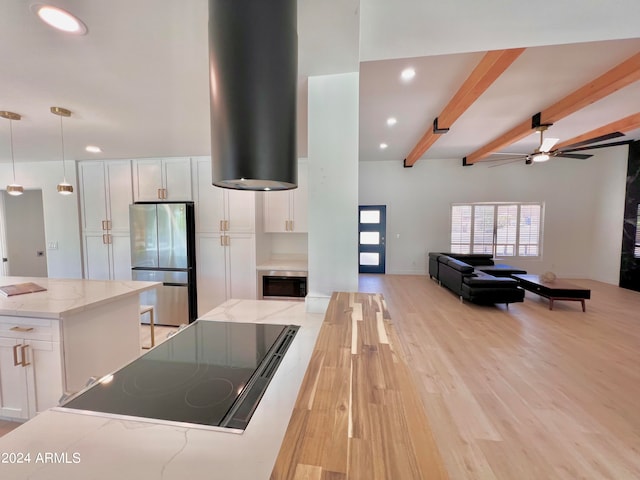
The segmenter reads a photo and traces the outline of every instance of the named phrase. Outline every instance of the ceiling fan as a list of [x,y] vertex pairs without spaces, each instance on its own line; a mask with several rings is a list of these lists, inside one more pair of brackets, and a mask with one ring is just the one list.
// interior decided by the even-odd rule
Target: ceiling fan
[[491,155],[504,155],[508,157],[494,158],[493,161],[504,161],[504,163],[489,166],[492,167],[501,166],[521,160],[525,160],[525,164],[529,165],[533,163],[545,162],[554,157],[561,157],[585,160],[593,156],[592,154],[578,153],[574,153],[576,152],[625,144],[629,142],[625,141],[615,142],[604,144],[598,143],[624,136],[621,132],[613,132],[595,137],[572,144],[559,149],[553,149],[559,140],[558,138],[544,138],[544,132],[548,129],[549,125],[538,125],[534,127],[540,134],[540,142],[538,147],[531,153],[494,153]]

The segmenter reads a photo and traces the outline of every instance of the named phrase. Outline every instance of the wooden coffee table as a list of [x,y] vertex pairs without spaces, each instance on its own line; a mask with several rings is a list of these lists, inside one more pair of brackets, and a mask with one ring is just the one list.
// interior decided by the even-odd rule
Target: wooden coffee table
[[585,300],[590,298],[590,290],[575,285],[563,279],[557,279],[551,282],[546,282],[542,280],[541,276],[533,274],[513,274],[512,277],[516,279],[521,287],[527,290],[549,299],[549,309],[553,310],[554,301],[562,300],[563,301],[581,301],[583,313],[586,311]]

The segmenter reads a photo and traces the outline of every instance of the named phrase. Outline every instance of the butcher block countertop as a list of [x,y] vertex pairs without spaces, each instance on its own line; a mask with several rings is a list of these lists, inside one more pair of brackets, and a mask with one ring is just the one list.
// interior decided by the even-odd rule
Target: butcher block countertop
[[276,479],[330,479],[335,480],[374,479],[444,479],[448,477],[433,438],[429,424],[381,294],[334,293],[332,297],[294,407],[292,415],[271,478]]

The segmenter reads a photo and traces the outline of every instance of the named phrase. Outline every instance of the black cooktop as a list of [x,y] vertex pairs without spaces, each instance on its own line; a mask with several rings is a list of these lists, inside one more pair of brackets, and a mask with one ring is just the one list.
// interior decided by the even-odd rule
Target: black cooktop
[[244,430],[271,378],[297,330],[298,326],[208,321],[198,320],[113,374],[104,378],[61,406],[70,409],[201,425],[226,427]]

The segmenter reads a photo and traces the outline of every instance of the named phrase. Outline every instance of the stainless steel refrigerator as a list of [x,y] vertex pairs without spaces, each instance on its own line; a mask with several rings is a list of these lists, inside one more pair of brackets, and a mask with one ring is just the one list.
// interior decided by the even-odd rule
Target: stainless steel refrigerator
[[130,205],[130,224],[132,271],[133,280],[162,282],[162,286],[154,290],[141,293],[141,304],[154,305],[155,323],[161,325],[179,325],[193,322],[197,317],[197,302],[196,281],[194,202],[138,202]]

